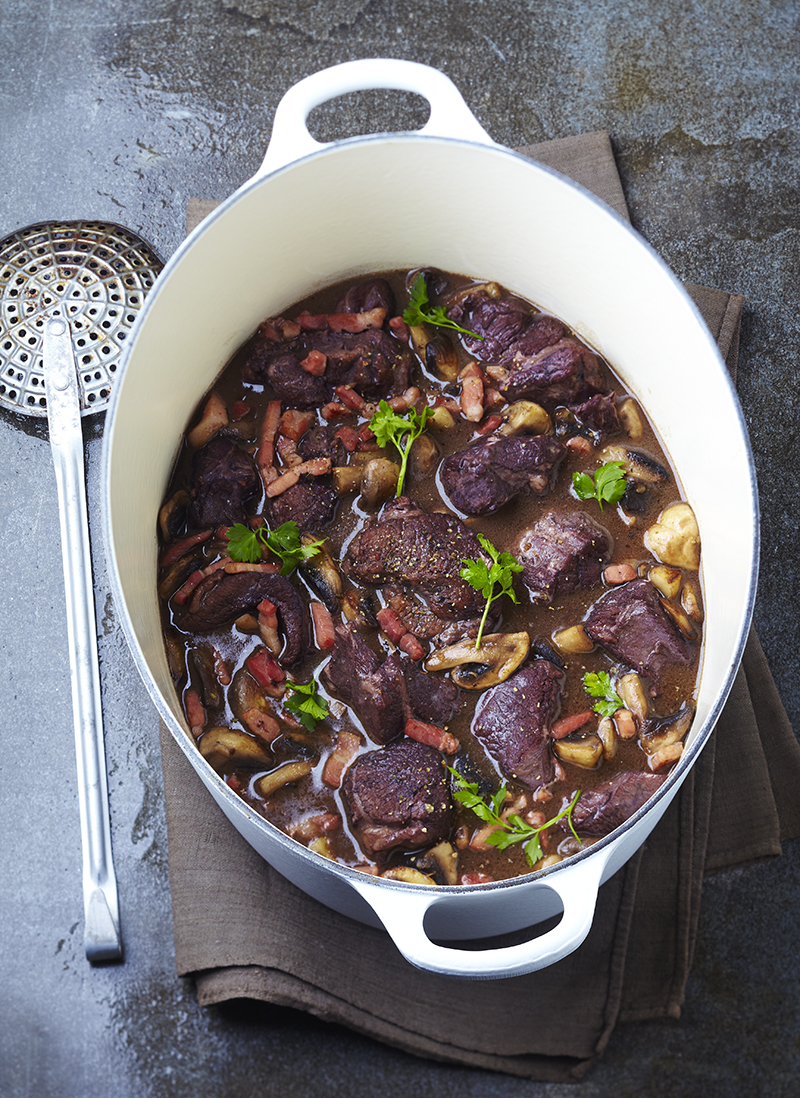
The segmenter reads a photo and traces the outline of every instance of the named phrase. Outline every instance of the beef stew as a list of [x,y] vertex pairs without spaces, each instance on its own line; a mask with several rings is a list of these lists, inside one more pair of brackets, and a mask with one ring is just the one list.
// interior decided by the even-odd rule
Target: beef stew
[[601,357],[557,319],[491,283],[480,284],[436,271],[393,272],[330,289],[265,322],[221,374],[186,434],[159,520],[162,545],[159,592],[171,671],[199,751],[250,806],[317,853],[374,874],[447,885],[505,879],[550,865],[606,834],[642,806],[678,759],[692,719],[702,635],[699,540],[692,512],[645,413]]

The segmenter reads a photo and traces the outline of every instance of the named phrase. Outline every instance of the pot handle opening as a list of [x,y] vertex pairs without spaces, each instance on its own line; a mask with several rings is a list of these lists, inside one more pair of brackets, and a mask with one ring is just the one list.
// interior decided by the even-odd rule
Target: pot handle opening
[[[521,944],[485,950],[460,949],[435,943],[425,934],[424,923],[426,914],[433,905],[447,901],[447,896],[427,888],[416,890],[407,885],[386,889],[368,877],[352,885],[373,909],[400,952],[415,967],[437,974],[473,979],[492,979],[519,976],[547,967],[574,952],[586,938],[592,925],[598,893],[607,859],[599,851],[573,872],[556,873],[541,882],[541,886],[555,891],[563,906],[563,915],[557,926],[545,933]],[[514,897],[508,894],[509,903]]]
[[328,143],[321,143],[312,138],[306,126],[308,116],[314,107],[349,92],[376,89],[396,89],[416,93],[427,99],[430,105],[430,115],[425,125],[417,132],[424,135],[453,137],[494,145],[493,141],[476,120],[452,81],[438,70],[415,62],[395,59],[363,59],[343,63],[312,74],[291,87],[284,95],[275,111],[271,138],[263,162],[254,176],[254,180],[303,156],[326,147]]

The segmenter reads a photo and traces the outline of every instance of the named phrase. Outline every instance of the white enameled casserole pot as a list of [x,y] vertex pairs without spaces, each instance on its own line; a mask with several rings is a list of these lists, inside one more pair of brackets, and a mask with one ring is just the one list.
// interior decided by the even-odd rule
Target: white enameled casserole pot
[[[132,654],[159,712],[217,804],[248,842],[283,875],[325,905],[371,925],[382,925],[411,964],[438,973],[477,978],[519,975],[552,964],[578,947],[591,927],[598,888],[631,857],[660,819],[707,741],[730,688],[749,628],[757,576],[758,510],[754,470],[743,418],[724,363],[699,312],[669,269],[628,224],[577,184],[491,141],[445,75],[405,60],[363,60],[320,71],[291,88],[276,110],[272,138],[260,171],[202,223],[167,263],[137,322],[114,394],[105,435],[106,538],[114,592]],[[379,880],[324,859],[291,840],[247,807],[200,756],[188,729],[167,668],[156,593],[157,515],[183,430],[194,407],[237,348],[267,316],[278,314],[313,290],[352,276],[426,265],[497,282],[559,316],[604,355],[645,406],[677,468],[701,528],[706,640],[696,717],[682,761],[647,805],[611,835],[566,861],[532,877],[491,884],[442,888]],[[320,146],[309,134],[305,122],[313,107],[348,91],[392,87],[422,94],[432,106],[429,120],[419,133],[371,135]],[[531,928],[564,909],[556,928],[519,945],[466,951],[446,943]]]

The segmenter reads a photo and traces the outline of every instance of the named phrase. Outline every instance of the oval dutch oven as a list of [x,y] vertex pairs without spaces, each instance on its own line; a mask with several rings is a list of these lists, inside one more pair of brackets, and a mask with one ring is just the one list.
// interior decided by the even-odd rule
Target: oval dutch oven
[[[629,859],[659,821],[712,732],[738,667],[752,613],[757,574],[758,508],[753,464],[741,411],[726,369],[706,324],[674,274],[629,225],[583,187],[493,142],[473,117],[452,82],[438,71],[406,61],[364,59],[318,72],[289,89],[277,109],[269,148],[260,170],[192,233],[167,264],[137,321],[110,408],[104,452],[106,538],[113,588],[132,655],[159,712],[214,800],[246,840],[278,871],[317,900],[355,919],[385,928],[409,963],[432,972],[474,978],[513,977],[554,963],[577,948],[590,930],[599,887]],[[157,515],[183,430],[194,407],[234,352],[266,316],[275,315],[320,287],[379,270],[431,266],[499,283],[557,315],[602,353],[646,408],[677,468],[701,529],[706,638],[696,717],[681,762],[648,803],[615,832],[551,869],[505,882],[444,888],[405,884],[368,876],[310,852],[249,809],[199,755],[168,674],[156,595]],[[369,88],[395,88],[419,93],[431,103],[430,119],[420,132],[372,135],[321,145],[309,135],[305,122],[312,107],[344,93]],[[556,928],[515,946],[465,951],[447,943],[528,928],[564,910]]]

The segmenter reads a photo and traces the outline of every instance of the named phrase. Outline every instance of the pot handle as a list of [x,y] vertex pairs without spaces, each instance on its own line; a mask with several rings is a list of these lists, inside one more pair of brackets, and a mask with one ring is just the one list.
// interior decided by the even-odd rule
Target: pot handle
[[275,112],[271,137],[263,162],[254,176],[253,181],[303,156],[327,147],[328,143],[321,143],[312,138],[306,126],[308,115],[314,107],[349,92],[383,88],[403,90],[419,94],[428,100],[431,109],[428,121],[418,132],[424,135],[455,137],[491,145],[495,144],[470,111],[458,90],[449,78],[436,69],[414,62],[395,59],[362,59],[336,65],[308,76],[290,88],[281,99]]
[[597,851],[573,872],[554,873],[540,884],[558,893],[564,909],[562,918],[556,927],[542,935],[517,945],[486,950],[460,949],[437,944],[429,939],[424,929],[425,914],[433,905],[447,901],[447,897],[437,890],[417,890],[406,884],[387,889],[368,877],[352,884],[374,911],[401,953],[415,967],[437,974],[473,979],[489,979],[519,976],[547,967],[574,952],[586,938],[592,925],[598,892],[608,857],[604,852]]

